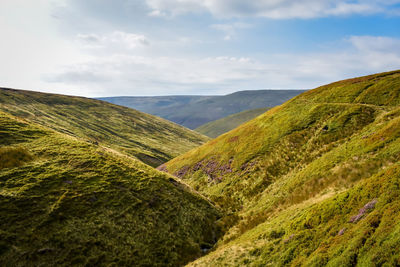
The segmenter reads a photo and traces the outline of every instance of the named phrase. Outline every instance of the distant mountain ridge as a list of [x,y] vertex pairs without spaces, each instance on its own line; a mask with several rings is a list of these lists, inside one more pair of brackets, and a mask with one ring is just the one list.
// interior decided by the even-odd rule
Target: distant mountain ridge
[[304,92],[304,90],[250,90],[246,91],[239,91],[231,94],[219,96],[169,96],[137,97],[131,96],[123,97],[106,97],[97,99],[105,101],[115,104],[133,108],[151,114],[158,116],[189,128],[194,129],[206,123],[220,119],[233,114],[241,112],[246,110],[259,108],[272,107],[279,105],[297,95]]

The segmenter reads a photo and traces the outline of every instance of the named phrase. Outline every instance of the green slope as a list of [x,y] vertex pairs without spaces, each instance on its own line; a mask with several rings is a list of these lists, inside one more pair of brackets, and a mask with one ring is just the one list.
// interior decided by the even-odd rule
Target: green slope
[[213,252],[194,262],[194,266],[248,265],[253,266],[396,266],[400,264],[398,249],[400,240],[400,70],[333,83],[305,93],[200,147],[170,161],[161,168],[180,177],[189,184],[215,201],[225,210],[224,226],[228,230]]
[[250,90],[248,91],[241,91],[226,95],[218,96],[166,96],[144,97],[117,97],[99,98],[102,100],[121,105],[137,109],[144,112],[159,116],[168,120],[192,129],[194,129],[206,123],[217,120],[236,113],[251,109],[276,106],[303,92],[302,90]]
[[212,138],[215,138],[222,134],[227,132],[248,121],[266,112],[266,111],[271,108],[267,107],[268,108],[263,108],[247,110],[239,113],[234,114],[218,120],[207,123],[195,129],[196,131]]
[[215,222],[220,214],[209,202],[170,176],[157,171],[143,163],[109,148],[89,143],[81,139],[64,134],[0,111],[0,266],[178,266],[201,255],[202,249],[210,247],[218,236],[218,229]]
[[152,166],[156,166],[201,144],[208,140],[205,136],[160,118],[127,108],[96,100],[79,97],[40,93],[36,92],[0,88],[0,109],[11,114],[53,129],[59,132],[84,139],[89,142],[103,145],[135,157]]

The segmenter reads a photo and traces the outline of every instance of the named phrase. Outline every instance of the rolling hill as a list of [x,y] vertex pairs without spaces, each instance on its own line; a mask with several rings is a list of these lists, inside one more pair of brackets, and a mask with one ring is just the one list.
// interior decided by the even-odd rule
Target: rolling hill
[[212,138],[215,138],[222,134],[227,132],[252,119],[266,112],[269,108],[264,108],[254,109],[243,111],[239,113],[233,114],[221,119],[207,123],[195,129],[196,131]]
[[181,178],[191,186],[217,203],[225,212],[222,225],[226,232],[211,253],[193,262],[191,266],[396,266],[400,264],[398,249],[400,242],[400,70],[337,82],[308,91],[196,149],[174,159],[159,168]]
[[86,98],[42,93],[29,91],[0,88],[0,110],[32,122],[45,126],[61,133],[80,138],[94,144],[102,145],[134,157],[152,166],[157,166],[205,142],[208,138],[200,134],[160,118],[127,108],[96,100]]
[[108,97],[98,98],[98,99],[119,105],[129,107],[147,113],[157,115],[172,109],[178,110],[184,106],[193,104],[199,101],[206,100],[216,96],[177,95],[179,96],[147,96],[138,97],[130,96],[112,97]]
[[120,266],[176,266],[181,265],[201,255],[203,250],[212,246],[218,236],[218,228],[215,222],[220,215],[218,211],[205,199],[170,176],[161,173],[139,161],[109,148],[89,143],[79,138],[73,137],[0,111],[0,266],[108,266],[112,264]]
[[206,123],[217,120],[224,117],[247,110],[259,108],[272,107],[279,105],[304,91],[298,90],[252,90],[250,91],[241,91],[222,96],[167,96],[145,97],[116,97],[98,98],[101,100],[107,101],[112,103],[129,107],[158,116],[189,128],[194,129]]

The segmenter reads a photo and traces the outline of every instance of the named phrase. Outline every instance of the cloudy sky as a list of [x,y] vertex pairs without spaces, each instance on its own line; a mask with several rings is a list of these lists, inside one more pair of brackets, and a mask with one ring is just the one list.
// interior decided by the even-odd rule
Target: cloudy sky
[[400,0],[160,0],[0,0],[0,86],[91,97],[126,95],[215,94],[223,94],[241,90],[264,89],[308,89],[337,80],[379,72],[400,69]]

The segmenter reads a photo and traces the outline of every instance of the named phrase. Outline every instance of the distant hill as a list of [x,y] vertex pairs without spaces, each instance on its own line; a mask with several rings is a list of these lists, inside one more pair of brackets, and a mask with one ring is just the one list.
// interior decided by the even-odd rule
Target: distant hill
[[168,162],[161,168],[182,179],[191,186],[217,203],[225,212],[223,227],[228,230],[212,252],[190,264],[190,266],[398,266],[400,262],[398,250],[400,241],[400,70],[336,82],[306,92],[217,138]]
[[[130,145],[129,140],[117,147],[113,141],[128,135],[122,131],[127,129],[117,123],[137,121],[137,125],[152,125],[152,117],[97,101],[48,95],[31,94],[33,98],[24,99],[28,94],[2,90],[1,99],[13,103],[18,109],[11,111],[23,117],[17,117],[0,110],[0,266],[180,266],[204,254],[203,250],[212,247],[219,235],[219,228],[216,222],[221,214],[212,204],[189,188],[170,176],[162,173],[125,154],[122,145]],[[93,134],[95,129],[100,129],[99,144],[87,143],[82,122],[86,119],[90,119],[86,126]],[[180,138],[175,132],[182,129],[173,125],[172,129],[164,129],[179,147]],[[110,114],[110,120],[117,129],[111,129],[106,114]],[[164,127],[171,125],[161,120],[155,120]],[[15,105],[23,100],[27,107]],[[152,128],[146,128],[149,135]],[[108,145],[118,148],[112,150]],[[73,114],[79,114],[80,120]],[[60,133],[61,126],[65,133]],[[31,121],[36,120],[41,124]]]
[[93,143],[108,147],[134,157],[152,166],[157,166],[205,142],[208,138],[198,133],[160,118],[128,108],[111,104],[103,101],[85,98],[35,92],[29,91],[0,88],[0,110],[31,122],[37,123],[62,133]]
[[142,112],[156,115],[161,112],[165,112],[165,110],[172,109],[177,109],[183,106],[187,105],[191,105],[199,101],[215,97],[213,96],[198,96],[182,95],[177,96],[161,96],[139,97],[126,96],[118,97],[111,97],[97,98],[100,100],[106,101],[115,104],[128,107],[133,108]]
[[247,110],[259,108],[272,107],[278,105],[305,91],[299,90],[252,90],[250,91],[241,91],[222,96],[167,96],[145,97],[107,97],[98,99],[124,106],[129,107],[158,116],[189,128],[194,129],[206,123],[217,120],[224,117]]
[[270,108],[266,107],[268,108],[263,108],[248,110],[239,113],[233,114],[221,119],[207,123],[195,129],[195,131],[199,132],[203,134],[212,138],[215,138],[222,134],[227,132],[248,121],[266,112]]

